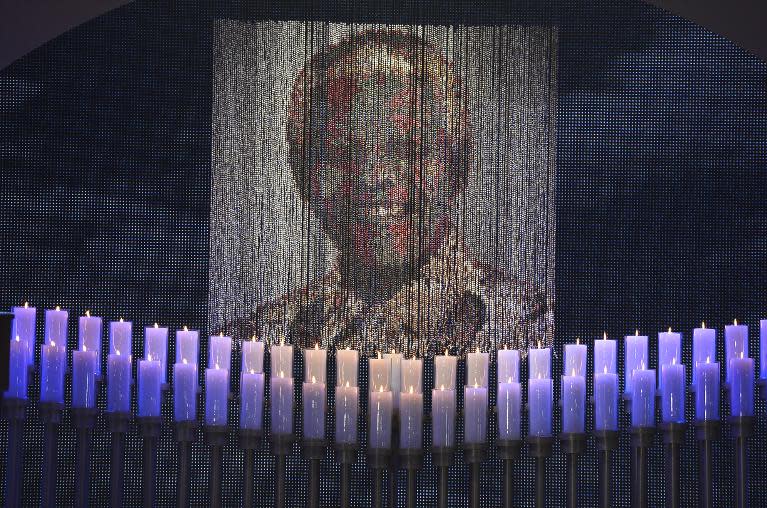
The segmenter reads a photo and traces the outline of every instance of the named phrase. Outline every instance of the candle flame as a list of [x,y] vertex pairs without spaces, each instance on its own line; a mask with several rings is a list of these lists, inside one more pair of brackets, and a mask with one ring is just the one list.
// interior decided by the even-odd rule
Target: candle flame
[[475,351],[477,354],[480,353],[480,348],[478,347],[477,346]]
[[285,342],[284,336],[281,336],[280,339],[280,345],[283,346],[284,346],[284,340]]
[[90,317],[90,310],[86,310],[86,317]]
[[253,368],[250,369],[250,374],[254,374],[255,372]]
[[573,366],[572,373],[571,375],[574,376],[576,375],[576,371],[574,367]]
[[391,350],[391,354],[395,354],[395,350],[393,347]]
[[223,331],[220,331],[219,336],[219,337],[223,337],[224,335],[223,336]]
[[155,321],[154,326],[155,329],[159,327],[158,323],[156,322]]
[[635,331],[635,336],[639,336],[639,332],[637,328]]
[[409,388],[409,393],[412,394],[414,393],[414,389],[412,385]]
[[703,321],[701,326],[704,330],[706,328],[705,323],[705,321]]
[[115,349],[115,351],[116,355],[120,356],[120,354],[121,354],[119,349]]
[[608,370],[607,365],[604,365],[604,373],[607,374],[608,372]]
[[607,340],[607,334],[605,330],[603,333],[603,340]]
[[215,365],[215,369],[219,370],[217,369],[219,369],[219,365],[216,361]]
[[541,343],[539,339],[537,342],[537,348],[540,349],[541,347]]
[[317,342],[315,342],[315,348],[313,349],[318,350],[319,350],[319,346]]
[[187,364],[188,363],[186,358],[182,358],[182,360],[183,364]]
[[740,353],[740,358],[743,359],[744,357],[744,353],[742,350]]
[[120,321],[121,323],[125,321],[124,320],[123,317],[120,317]]
[[281,378],[285,377],[284,376],[284,373],[281,369],[279,376]]
[[15,339],[17,343],[18,342],[20,341],[20,336],[17,334]]
[[55,340],[51,339],[50,341],[50,345],[54,347],[56,346]]
[[61,310],[60,306],[57,305],[55,308],[56,311],[60,311]]
[[351,350],[350,346],[347,345],[346,348],[347,351]]
[[537,373],[537,378],[540,379],[542,379],[542,373],[540,372]]
[[476,381],[475,379],[474,388],[478,388],[479,386],[477,382]]
[[672,333],[672,327],[669,327],[668,329],[668,333]]
[[147,354],[147,361],[152,361],[152,359],[151,354]]
[[643,359],[640,364],[640,369],[638,370],[645,370],[645,364]]
[[511,383],[514,381],[512,381],[512,377],[510,375],[508,378],[508,381],[506,382]]
[[446,356],[448,356],[448,348],[446,348],[444,354]]
[[440,385],[440,391],[444,391],[445,389],[444,385]]
[[87,347],[84,343],[83,346],[83,351],[87,351]]
[[316,383],[316,378],[313,374],[312,378],[312,382],[313,384]]
[[508,344],[504,344],[504,350],[507,350],[508,348]]
[[676,356],[672,357],[672,361],[671,364],[674,365],[676,364],[676,357],[674,357]]
[[733,324],[737,326],[738,322],[737,324],[737,319],[734,319]]
[[29,303],[30,302],[26,301],[24,303],[24,308],[28,308],[29,307]]
[[347,380],[345,384],[345,385],[347,388],[350,387],[350,384],[348,380]]
[[707,356],[706,363],[710,363],[710,356]]
[[185,326],[183,326],[183,330],[184,332],[188,332],[188,328],[185,324]]
[[383,385],[380,385],[379,388],[379,392],[383,393],[384,392],[384,388]]
[[254,335],[256,334],[252,335],[251,341],[254,342],[256,342],[256,335]]
[[383,358],[382,357],[381,352],[379,351],[377,352],[378,358],[379,359]]
[[576,337],[576,345],[579,345],[580,343],[580,338],[578,337]]

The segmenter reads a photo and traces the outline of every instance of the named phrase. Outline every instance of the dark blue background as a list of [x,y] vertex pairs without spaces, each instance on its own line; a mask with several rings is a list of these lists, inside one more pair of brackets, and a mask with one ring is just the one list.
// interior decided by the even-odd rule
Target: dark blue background
[[[142,350],[140,327],[158,321],[174,328],[186,325],[206,331],[212,80],[212,21],[217,18],[284,19],[485,24],[528,23],[559,26],[556,218],[556,333],[558,345],[580,337],[619,336],[638,328],[652,336],[669,325],[685,333],[684,358],[690,360],[690,331],[702,321],[720,329],[734,318],[751,325],[751,355],[758,351],[758,318],[767,316],[767,172],[767,65],[717,35],[634,0],[614,2],[514,4],[483,2],[384,2],[371,7],[359,2],[248,6],[247,2],[206,8],[191,2],[136,2],[70,31],[0,72],[0,87],[0,306],[6,308],[28,299],[40,309],[62,304],[75,317],[88,308],[110,320],[123,316],[135,322],[136,351]],[[42,430],[32,404],[26,428],[25,498],[31,506],[37,502]],[[754,505],[767,505],[760,478],[767,474],[767,428],[762,417],[751,445],[751,499]],[[731,505],[733,467],[727,426],[715,451],[716,502],[720,506]],[[62,424],[59,496],[62,505],[72,503],[75,435],[67,416]],[[93,503],[104,504],[108,490],[108,432],[101,420],[94,440]],[[169,425],[160,444],[159,502],[172,505],[175,494],[175,445]],[[128,439],[126,502],[137,505],[141,484],[140,437],[134,429]],[[226,452],[225,503],[239,503],[241,460],[234,433]],[[683,505],[697,503],[697,456],[691,431],[683,461]],[[491,507],[500,503],[500,463],[493,452],[481,471],[485,503]],[[595,504],[597,459],[592,446],[582,461],[581,503]],[[258,456],[256,485],[263,505],[271,505],[273,460],[265,449]],[[616,505],[628,506],[629,446],[624,437],[617,459]],[[552,507],[564,503],[564,461],[557,446],[548,472]],[[193,498],[205,502],[207,450],[201,442],[194,446]],[[659,438],[651,453],[651,506],[663,501],[663,458]],[[289,486],[297,505],[305,499],[305,464],[296,450],[289,462]],[[532,503],[533,462],[527,457],[516,466],[519,504]],[[460,458],[451,473],[452,504],[466,504],[468,471]],[[330,453],[323,463],[323,503],[335,505],[338,471]],[[370,484],[362,453],[353,473],[361,507],[369,503]],[[419,479],[419,503],[433,504],[435,472],[427,461]],[[173,411],[167,401],[162,411],[169,422]],[[70,347],[75,344],[75,325],[72,319]],[[0,442],[5,442],[6,423],[1,424]]]

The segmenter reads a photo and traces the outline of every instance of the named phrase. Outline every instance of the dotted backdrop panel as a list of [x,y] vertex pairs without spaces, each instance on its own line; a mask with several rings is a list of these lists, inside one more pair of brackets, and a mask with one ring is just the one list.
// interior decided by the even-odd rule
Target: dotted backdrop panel
[[[305,20],[391,24],[548,26],[557,29],[555,346],[581,337],[589,341],[606,332],[616,338],[638,328],[652,337],[669,326],[684,333],[683,359],[690,364],[691,330],[703,320],[720,330],[735,317],[750,326],[750,351],[758,351],[758,319],[766,315],[767,262],[766,94],[767,65],[717,35],[635,0],[589,3],[564,2],[500,6],[490,2],[375,2],[276,2],[262,5],[135,2],[68,32],[0,71],[0,230],[0,305],[6,308],[28,299],[40,309],[61,305],[76,316],[88,309],[108,319],[126,318],[134,321],[134,350],[143,349],[142,327],[158,321],[174,329],[186,325],[208,333],[214,21]],[[38,505],[43,430],[34,399],[40,388],[35,377],[25,426],[24,505]],[[749,494],[753,506],[767,505],[761,480],[767,472],[765,405],[758,399],[756,436],[751,440]],[[99,419],[93,442],[91,504],[108,504],[109,436],[104,419]],[[177,452],[170,425],[165,426],[158,450],[158,506],[174,505]],[[59,434],[58,505],[73,504],[75,432],[66,414]],[[729,429],[714,448],[715,505],[733,505],[733,459]],[[141,486],[141,438],[134,427],[127,437],[125,505],[138,506]],[[240,505],[242,457],[233,432],[225,451],[225,505]],[[697,457],[693,434],[688,432],[682,457],[682,506],[697,504]],[[306,500],[307,465],[296,446],[287,464],[290,506],[302,506]],[[259,506],[272,506],[275,462],[266,448],[258,451],[255,480]],[[483,507],[500,505],[502,464],[491,449],[481,475]],[[625,433],[616,455],[614,506],[629,506],[629,441]],[[592,443],[580,462],[580,503],[593,507],[597,493],[597,457]],[[200,438],[193,448],[192,498],[195,505],[207,505],[207,450]],[[549,507],[564,504],[564,459],[557,445],[547,471]],[[532,506],[533,461],[525,454],[515,466],[516,504]],[[663,503],[664,461],[659,437],[650,454],[650,505]],[[450,474],[451,506],[468,505],[468,470],[459,454]],[[362,450],[353,469],[355,506],[370,506],[371,478]],[[322,464],[322,505],[336,506],[340,472],[329,452]],[[427,457],[418,478],[419,506],[435,503],[436,472]],[[171,422],[173,409],[168,398],[162,407],[164,421]],[[5,474],[6,446],[0,446],[0,473]],[[0,422],[0,444],[7,441],[7,423]],[[433,373],[428,362],[424,372],[427,390]],[[76,342],[74,319],[70,325],[70,349]],[[553,372],[561,371],[561,356],[555,356]],[[656,363],[656,349],[651,339],[651,365]],[[363,391],[368,377],[363,366],[360,378]]]

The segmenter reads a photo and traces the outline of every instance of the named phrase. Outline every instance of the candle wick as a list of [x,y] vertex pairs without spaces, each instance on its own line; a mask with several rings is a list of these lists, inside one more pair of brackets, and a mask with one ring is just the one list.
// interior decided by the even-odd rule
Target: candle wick
[[18,343],[20,340],[20,336],[18,335],[16,335],[16,339],[15,339]]

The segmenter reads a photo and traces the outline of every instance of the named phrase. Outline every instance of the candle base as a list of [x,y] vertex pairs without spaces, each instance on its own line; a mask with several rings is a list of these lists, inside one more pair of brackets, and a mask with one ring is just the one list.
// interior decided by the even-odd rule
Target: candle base
[[347,508],[350,506],[351,478],[351,466],[356,460],[358,447],[356,443],[335,443],[335,449],[336,461],[341,464],[341,479],[340,504],[341,508]]
[[244,450],[243,483],[243,506],[253,506],[255,498],[254,493],[255,451],[261,446],[262,431],[255,429],[239,429],[238,436],[239,447]]
[[720,430],[720,422],[717,420],[703,420],[695,423],[696,429],[696,438],[698,442],[700,453],[699,477],[700,493],[700,502],[699,504],[701,508],[713,508],[713,465],[712,442],[719,438]]
[[654,439],[655,431],[655,427],[632,427],[631,432],[633,467],[633,481],[631,482],[632,492],[632,505],[641,508],[647,508],[647,451],[652,445]]
[[484,443],[464,443],[464,458],[466,463],[470,465],[470,507],[479,508],[479,480],[481,463],[486,459],[487,451],[487,445]]
[[545,504],[546,480],[545,482],[546,460],[552,453],[552,445],[553,439],[548,436],[528,436],[527,441],[530,448],[530,455],[536,458],[536,465],[535,506],[538,508],[543,508]]
[[108,412],[107,417],[108,425],[111,436],[110,484],[110,506],[123,506],[124,479],[124,462],[125,436],[128,431],[131,416],[129,413],[117,412]]
[[687,426],[685,423],[676,422],[664,423],[660,426],[663,432],[663,439],[666,450],[666,507],[676,508],[680,506],[680,487],[679,483],[680,467],[680,459],[681,447],[684,442],[685,433]]
[[519,458],[522,444],[522,440],[498,440],[496,444],[498,456],[504,463],[503,506],[507,508],[513,507],[513,494],[514,490],[513,471],[513,462]]
[[577,506],[577,461],[578,455],[582,454],[586,448],[586,438],[585,433],[561,433],[560,438],[563,452],[567,455],[567,507],[574,508]]
[[177,491],[177,500],[179,506],[188,506],[190,498],[191,456],[192,443],[197,439],[198,424],[196,420],[190,420],[188,421],[178,421],[174,422],[174,434],[178,449]]
[[44,402],[39,403],[39,414],[44,427],[44,450],[43,469],[41,479],[41,506],[56,506],[56,500],[55,489],[56,483],[58,426],[61,420],[61,412],[65,406],[60,403]]
[[96,422],[97,412],[95,408],[72,408],[71,412],[73,424],[77,432],[77,442],[76,463],[75,470],[79,473],[76,475],[75,496],[75,507],[84,507],[88,506],[90,479],[90,461],[91,435]]
[[210,458],[209,481],[208,487],[209,495],[209,503],[212,508],[219,508],[222,506],[222,478],[223,456],[223,448],[226,444],[229,434],[229,428],[225,425],[207,425],[205,428],[205,443],[209,446]]
[[399,451],[400,433],[400,419],[398,410],[395,408],[392,417],[391,442],[391,448],[389,457],[388,474],[388,507],[393,508],[397,506],[397,475],[400,468],[400,455]]
[[446,508],[448,505],[448,470],[450,466],[454,464],[454,447],[434,447],[431,451],[433,464],[439,468],[438,499],[438,508]]
[[272,453],[276,456],[276,473],[275,494],[274,505],[280,508],[285,508],[285,501],[286,459],[291,452],[294,439],[292,434],[273,434],[270,441]]
[[748,463],[746,449],[746,445],[747,439],[753,435],[754,427],[754,418],[749,416],[738,416],[736,417],[730,417],[729,421],[731,428],[731,435],[734,442],[735,472],[736,481],[735,486],[736,495],[735,498],[735,507],[740,508],[748,506],[748,493],[747,489],[748,471]]
[[409,508],[415,508],[417,505],[417,472],[420,468],[422,464],[422,451],[419,449],[409,449],[400,449],[401,464],[407,470],[407,489],[406,506]]
[[21,491],[23,483],[23,471],[24,455],[23,438],[25,413],[28,403],[26,399],[10,398],[3,398],[2,403],[2,417],[8,421],[8,438],[6,480],[6,506],[21,506]]
[[611,479],[612,473],[612,452],[618,447],[618,431],[608,430],[598,430],[593,433],[596,442],[596,446],[599,453],[599,508],[610,508],[613,506],[611,493],[612,493],[612,483]]
[[143,459],[142,492],[143,506],[155,506],[156,469],[156,451],[161,431],[162,417],[137,417],[143,442]]
[[315,508],[319,507],[320,501],[320,469],[321,461],[325,456],[326,444],[325,440],[317,439],[304,439],[302,443],[302,456],[309,461],[309,484],[308,507]]
[[383,471],[389,467],[391,450],[387,448],[369,448],[367,453],[368,459],[368,464],[373,471],[374,478],[373,485],[372,506],[375,508],[381,508],[383,505],[383,488],[382,481]]

